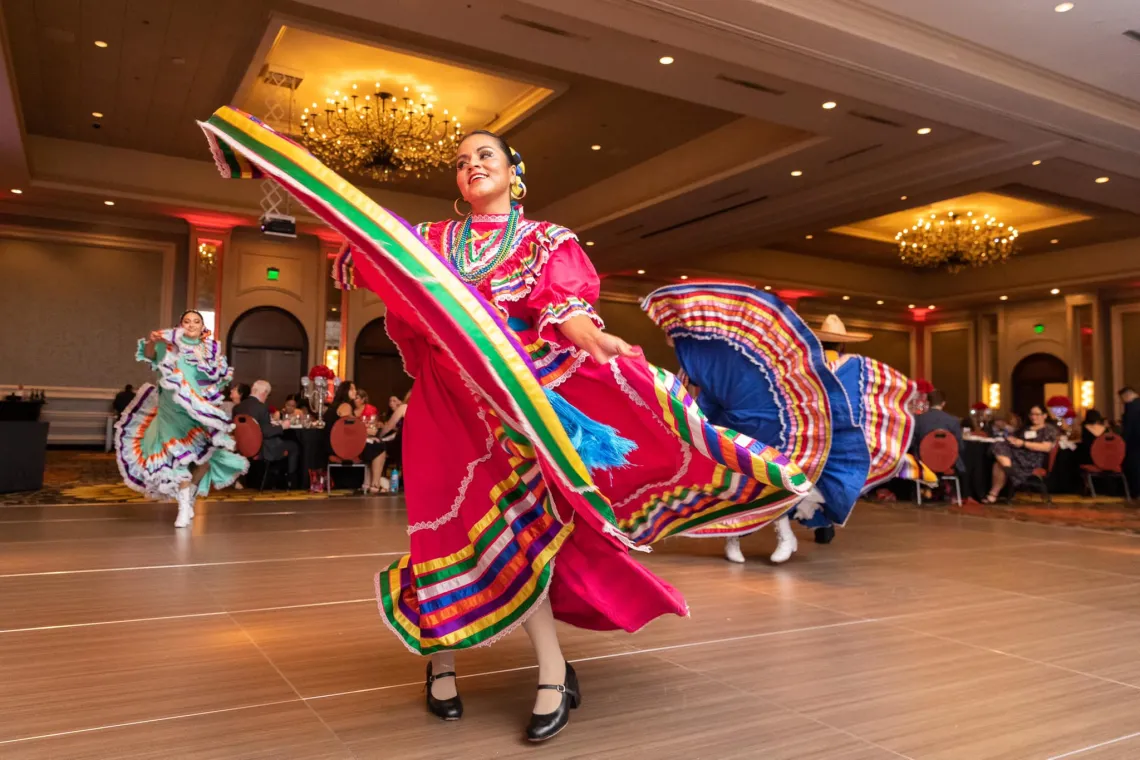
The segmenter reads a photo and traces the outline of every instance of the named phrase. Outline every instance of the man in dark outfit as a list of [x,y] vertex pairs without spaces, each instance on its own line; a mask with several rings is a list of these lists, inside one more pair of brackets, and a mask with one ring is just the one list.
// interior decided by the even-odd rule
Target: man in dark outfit
[[941,429],[953,434],[958,444],[959,457],[956,463],[956,470],[960,473],[966,471],[961,457],[962,445],[962,427],[960,419],[944,411],[946,401],[945,396],[940,390],[935,389],[928,394],[929,410],[915,417],[915,429],[910,452],[918,457],[921,442],[926,435],[936,430]]
[[1119,396],[1123,404],[1123,413],[1121,427],[1121,431],[1126,443],[1126,456],[1123,469],[1128,482],[1129,488],[1133,494],[1138,493],[1140,488],[1140,398],[1132,387],[1126,386],[1119,391]]
[[271,417],[266,401],[271,392],[271,386],[266,380],[258,380],[253,384],[250,395],[235,406],[233,410],[234,419],[239,415],[245,415],[255,420],[260,426],[263,437],[261,456],[266,464],[288,458],[288,482],[290,488],[298,488],[299,450],[298,444],[286,440],[282,437],[284,428],[289,425],[288,421],[283,421],[281,425],[272,424]]
[[123,412],[131,402],[135,395],[134,387],[128,383],[114,398],[112,406],[117,416],[121,416]]

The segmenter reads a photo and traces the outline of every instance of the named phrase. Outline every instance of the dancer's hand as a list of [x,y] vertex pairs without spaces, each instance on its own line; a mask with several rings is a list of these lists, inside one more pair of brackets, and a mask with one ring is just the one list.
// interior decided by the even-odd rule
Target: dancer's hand
[[149,342],[153,344],[165,341],[162,331],[157,330],[151,332],[149,336]]
[[591,343],[585,349],[595,361],[601,364],[607,363],[613,359],[619,357],[633,358],[637,356],[636,350],[625,341],[618,336],[599,331]]

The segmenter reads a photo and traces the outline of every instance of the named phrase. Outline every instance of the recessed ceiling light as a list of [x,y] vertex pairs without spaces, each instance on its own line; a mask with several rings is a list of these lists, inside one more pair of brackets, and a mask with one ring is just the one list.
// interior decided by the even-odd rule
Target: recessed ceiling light
[[850,300],[850,296],[848,295],[844,295],[841,300],[848,301]]
[[108,43],[104,41],[100,40],[94,41],[94,45],[99,48],[108,48]]
[[913,309],[915,308],[915,304],[908,304],[908,309]]
[[928,310],[935,310],[936,306],[934,305],[930,305],[926,308],[928,308]]
[[659,63],[663,65],[670,65],[674,63],[674,58],[671,56],[663,56],[659,59]]
[[23,193],[22,189],[14,188],[10,191],[14,194],[15,194],[19,195]]
[[826,110],[830,110],[837,107],[837,103],[833,101],[829,101],[822,104],[822,108]]
[[790,173],[792,177],[797,177],[802,176],[803,172],[800,170],[795,170]]
[[882,300],[877,300],[876,303],[878,305],[883,305],[885,302]]
[[687,280],[689,276],[685,275],[681,275],[680,278],[682,280]]
[[1104,177],[1098,177],[1095,181],[1096,183],[1101,184],[1108,183],[1110,180],[1110,178],[1106,176],[1102,176]]
[[337,312],[337,307],[331,307],[331,311],[333,312]]
[[1053,295],[1057,295],[1061,292],[1059,288],[1054,288],[1049,292]]
[[908,196],[904,195],[900,197],[901,198],[899,199],[904,201],[908,199]]
[[765,286],[764,289],[766,291],[770,291],[772,290],[772,286],[768,285],[769,286]]
[[809,234],[807,235],[805,235],[805,239],[809,240],[813,239],[813,235]]
[[646,270],[642,269],[638,269],[640,270],[637,270],[637,274],[642,275],[646,274]]
[[1059,13],[1063,13],[1067,12],[1071,10],[1075,7],[1073,2],[1064,2],[1059,4],[1054,8],[1055,12]]
[[1032,162],[1032,166],[1037,166],[1041,164],[1043,162],[1040,160],[1035,160]]
[[1055,244],[1059,243],[1059,239],[1051,239],[1050,242],[1051,244]]
[[1003,295],[1001,296],[1000,296],[999,300],[1003,301],[1007,301],[1009,297],[1007,295]]
[[110,200],[106,200],[105,199],[104,204],[108,206],[113,206],[115,205],[115,201]]
[[595,245],[594,241],[586,241],[586,246],[593,246]]
[[598,144],[595,144],[591,146],[591,150],[596,151],[600,151],[602,147],[602,146]]
[[932,133],[932,129],[929,127],[924,127],[917,130],[917,134],[922,135],[926,135]]
[[93,117],[99,119],[97,118],[101,118],[105,115],[102,112],[94,111],[93,110],[92,115]]

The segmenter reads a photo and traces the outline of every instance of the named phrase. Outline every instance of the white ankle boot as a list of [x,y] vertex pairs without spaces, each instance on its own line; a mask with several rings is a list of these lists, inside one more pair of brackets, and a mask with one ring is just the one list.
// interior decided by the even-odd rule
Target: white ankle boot
[[798,548],[798,541],[791,528],[789,518],[785,516],[779,519],[775,524],[775,528],[778,538],[778,545],[770,557],[770,561],[775,564],[780,564],[788,561]]
[[178,504],[179,506],[178,515],[174,524],[175,528],[182,528],[187,527],[191,524],[194,514],[195,488],[181,488],[178,493]]
[[746,562],[740,546],[740,541],[739,537],[731,537],[726,539],[725,548],[725,558],[731,562],[740,564]]

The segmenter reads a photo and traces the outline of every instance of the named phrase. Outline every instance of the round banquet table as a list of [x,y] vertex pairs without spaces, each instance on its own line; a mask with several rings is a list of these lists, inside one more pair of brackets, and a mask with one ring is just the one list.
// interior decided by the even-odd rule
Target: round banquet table
[[[992,452],[992,440],[973,440],[965,438],[962,455],[966,470],[962,478],[962,499],[972,498],[980,502],[986,497],[992,484],[992,470],[994,459]],[[1083,484],[1075,450],[1060,448],[1054,466],[1046,482],[1050,493],[1059,494],[1067,493],[1078,494],[1083,493]],[[1109,483],[1105,481],[1105,493],[1109,493]],[[1098,493],[1101,489],[1100,480],[1098,482]]]

